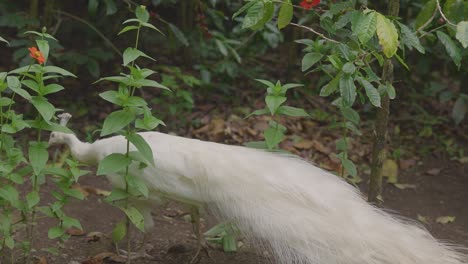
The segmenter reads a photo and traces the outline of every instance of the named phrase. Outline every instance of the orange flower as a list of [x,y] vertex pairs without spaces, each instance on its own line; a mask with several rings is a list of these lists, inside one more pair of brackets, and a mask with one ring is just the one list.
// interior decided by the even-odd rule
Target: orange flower
[[320,0],[302,0],[302,2],[300,4],[301,8],[302,6],[303,8],[308,10],[320,4]]
[[44,64],[45,63],[45,59],[42,53],[35,47],[30,47],[32,48],[28,48],[30,52],[30,56],[34,59],[40,64]]

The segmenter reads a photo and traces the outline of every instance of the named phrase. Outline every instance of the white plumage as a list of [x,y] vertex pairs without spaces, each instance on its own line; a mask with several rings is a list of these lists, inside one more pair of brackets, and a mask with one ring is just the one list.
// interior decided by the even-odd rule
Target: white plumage
[[[338,177],[298,158],[237,146],[232,146],[169,135],[156,132],[139,133],[153,149],[156,167],[147,167],[134,175],[141,175],[155,199],[161,196],[195,205],[204,205],[222,220],[232,221],[239,227],[243,234],[269,248],[274,252],[280,263],[335,264],[459,264],[468,263],[466,256],[458,252],[452,247],[436,240],[424,229],[400,219],[370,205],[362,198],[357,190]],[[93,165],[111,153],[124,153],[126,149],[125,137],[117,136],[100,140],[91,144],[80,142],[75,135],[53,132],[50,143],[68,143],[74,158]],[[110,177],[111,182],[119,187],[123,182],[119,178]]]

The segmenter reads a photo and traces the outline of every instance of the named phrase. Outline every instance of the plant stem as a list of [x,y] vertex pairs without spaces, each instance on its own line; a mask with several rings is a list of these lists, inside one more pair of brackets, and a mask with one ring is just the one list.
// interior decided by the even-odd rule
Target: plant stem
[[76,20],[82,23],[87,25],[89,27],[105,41],[118,55],[122,56],[122,54],[116,46],[101,32],[94,26],[89,22],[81,18],[67,12],[60,10],[54,10],[54,12],[67,16]]
[[[378,204],[381,196],[382,188],[382,166],[386,155],[385,150],[389,112],[389,98],[387,93],[381,98],[381,108],[377,108],[377,114],[375,124],[375,135],[372,155],[370,180],[368,198],[369,202]],[[393,81],[393,73],[394,71],[391,59],[386,59],[384,63],[382,74],[382,79],[385,84],[391,84]],[[399,13],[399,9],[400,5],[399,0],[390,0],[388,3],[388,15],[390,16],[397,17]]]

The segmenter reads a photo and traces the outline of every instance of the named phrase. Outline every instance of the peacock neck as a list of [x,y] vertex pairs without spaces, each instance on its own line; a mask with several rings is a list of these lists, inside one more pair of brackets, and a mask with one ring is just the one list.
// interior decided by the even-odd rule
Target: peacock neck
[[85,142],[80,141],[74,134],[67,134],[66,139],[65,137],[65,142],[69,147],[74,158],[81,162],[89,165],[93,165],[97,163],[97,159],[96,154],[92,147],[92,144]]

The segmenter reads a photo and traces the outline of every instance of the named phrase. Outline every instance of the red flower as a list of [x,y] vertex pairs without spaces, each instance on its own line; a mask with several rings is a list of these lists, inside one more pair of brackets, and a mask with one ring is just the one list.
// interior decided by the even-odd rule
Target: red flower
[[302,0],[302,2],[300,4],[301,8],[302,6],[303,8],[308,10],[320,4],[320,0]]
[[44,56],[43,56],[42,52],[41,52],[35,47],[30,47],[32,48],[28,48],[30,52],[30,56],[34,59],[40,64],[44,64],[45,60]]

